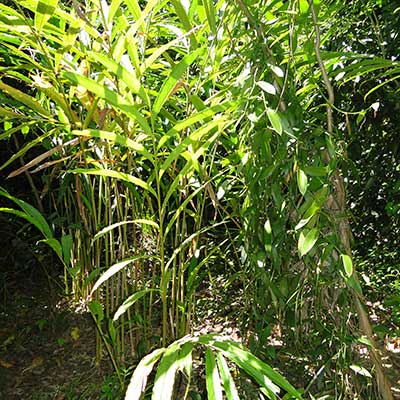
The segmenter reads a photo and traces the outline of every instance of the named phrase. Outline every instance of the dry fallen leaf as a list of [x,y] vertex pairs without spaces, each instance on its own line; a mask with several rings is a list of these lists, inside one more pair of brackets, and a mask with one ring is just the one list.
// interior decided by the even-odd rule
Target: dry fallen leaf
[[80,332],[78,327],[73,327],[75,328],[72,328],[70,333],[71,337],[74,341],[78,340],[80,337]]
[[14,365],[14,363],[5,361],[5,360],[0,359],[0,366],[6,368],[12,368]]
[[22,373],[25,373],[31,370],[39,367],[43,365],[44,361],[43,357],[39,356],[37,357],[36,357],[32,360],[31,365],[23,370]]

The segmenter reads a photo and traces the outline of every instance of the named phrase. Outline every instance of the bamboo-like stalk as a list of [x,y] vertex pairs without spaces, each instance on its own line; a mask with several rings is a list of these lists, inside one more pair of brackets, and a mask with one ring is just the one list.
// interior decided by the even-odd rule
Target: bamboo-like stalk
[[[361,331],[365,334],[371,344],[370,351],[371,358],[376,370],[376,375],[377,385],[381,395],[384,400],[393,400],[391,386],[388,381],[387,377],[384,373],[380,356],[377,349],[373,335],[371,324],[367,314],[361,302],[362,300],[360,294],[353,289],[351,289],[352,294],[356,307],[359,318]],[[336,221],[342,244],[347,255],[352,256],[350,241],[351,235],[349,221],[344,217],[346,210],[346,197],[343,179],[338,170],[336,170],[333,177],[334,195],[333,201],[335,206],[333,209],[336,217]],[[320,34],[317,16],[315,9],[313,0],[309,0],[309,4],[315,32],[315,52],[318,63],[328,95],[327,110],[327,125],[328,133],[332,136],[334,127],[333,116],[333,108],[335,100],[334,91],[321,56],[320,49]],[[359,282],[356,270],[353,266],[352,275],[358,284]],[[326,157],[328,162],[330,161],[328,152],[326,152]]]

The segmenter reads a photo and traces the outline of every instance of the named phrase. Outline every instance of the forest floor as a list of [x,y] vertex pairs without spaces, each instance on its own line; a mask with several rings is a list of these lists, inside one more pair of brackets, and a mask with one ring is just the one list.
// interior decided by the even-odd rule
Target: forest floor
[[[42,279],[21,277],[17,275],[8,278],[1,290],[0,317],[0,399],[15,400],[116,400],[122,398],[118,388],[118,383],[109,365],[105,361],[99,369],[95,364],[95,336],[93,324],[89,314],[81,312],[66,299],[56,295],[50,283]],[[197,321],[196,329],[197,333],[221,333],[239,341],[245,337],[240,327],[236,325],[237,317],[241,306],[237,288],[226,289],[222,284],[204,290],[198,300],[198,311],[203,317]],[[312,377],[312,373],[306,371],[305,362],[290,355],[291,349],[282,347],[282,338],[278,328],[271,332],[269,340],[275,351],[272,365],[279,366],[279,370],[296,386],[305,387]],[[381,336],[381,344],[385,349],[383,360],[387,374],[391,381],[395,398],[400,400],[400,339]],[[373,324],[385,326],[392,323],[390,313],[380,302],[368,303]],[[250,385],[244,398],[253,400]]]

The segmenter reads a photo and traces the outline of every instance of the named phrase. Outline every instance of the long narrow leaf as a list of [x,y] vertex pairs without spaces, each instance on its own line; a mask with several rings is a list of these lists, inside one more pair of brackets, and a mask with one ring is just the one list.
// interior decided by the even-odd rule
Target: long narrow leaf
[[153,116],[158,114],[165,102],[166,102],[176,86],[179,80],[184,72],[204,50],[200,47],[199,49],[185,56],[179,63],[175,65],[167,79],[164,83],[160,90],[159,94],[156,99],[153,106]]
[[62,76],[73,83],[84,87],[95,95],[107,101],[111,105],[115,107],[137,122],[141,127],[145,133],[151,136],[151,129],[146,120],[139,112],[134,104],[128,104],[124,98],[117,93],[109,89],[105,86],[85,76],[71,72],[63,72]]
[[25,105],[32,110],[43,116],[47,117],[51,117],[51,113],[48,111],[39,103],[33,97],[26,94],[21,91],[10,86],[1,81],[0,82],[0,90],[1,90],[9,95],[19,102]]
[[118,79],[125,83],[132,93],[138,94],[143,101],[148,105],[151,104],[147,94],[144,89],[139,80],[135,78],[135,76],[124,67],[105,55],[91,52],[89,54],[91,58],[100,63],[110,71],[118,77]]
[[70,133],[77,136],[83,136],[92,137],[109,140],[119,144],[135,151],[143,156],[154,164],[154,157],[147,151],[143,145],[125,136],[112,132],[102,130],[92,129],[86,129],[82,130],[74,130]]
[[114,275],[131,263],[141,259],[146,259],[151,258],[151,256],[143,255],[138,255],[140,256],[135,256],[117,263],[108,268],[106,272],[101,275],[101,276],[96,282],[91,291],[91,295],[98,289],[100,285],[107,281],[110,277]]
[[145,289],[140,291],[139,291],[128,297],[118,309],[114,315],[113,320],[117,321],[122,314],[123,314],[134,304],[141,298],[148,293],[152,291],[156,291],[158,289]]
[[100,169],[81,169],[80,168],[72,170],[66,172],[73,173],[95,175],[113,178],[123,181],[131,183],[137,186],[141,187],[157,197],[156,193],[152,187],[147,183],[140,179],[129,174],[112,170]]
[[35,28],[40,32],[44,26],[45,24],[55,12],[56,6],[57,6],[58,0],[39,0],[38,4],[37,5],[34,21]]
[[51,229],[46,220],[40,212],[34,207],[24,201],[17,198],[11,195],[6,191],[0,188],[0,195],[5,197],[12,201],[20,207],[25,213],[30,220],[42,233],[45,237],[47,239],[53,238],[53,234]]
[[93,238],[92,242],[102,237],[112,230],[118,227],[129,224],[136,224],[140,225],[142,224],[152,226],[158,230],[159,229],[159,225],[153,221],[145,219],[136,219],[134,220],[123,221],[121,222],[115,223],[104,228],[96,234]]
[[217,340],[211,335],[206,335],[199,338],[199,342],[210,346],[217,350],[221,351],[226,357],[230,359],[254,378],[256,382],[273,394],[279,393],[279,386],[295,398],[300,400],[302,399],[301,395],[282,375],[275,371],[268,365],[263,362],[259,359],[236,343],[229,341],[223,341]]
[[166,350],[163,356],[157,369],[152,395],[152,400],[175,400],[172,397],[175,380],[175,376],[179,365],[178,358],[180,346],[177,342],[173,342]]
[[232,376],[229,370],[229,368],[226,361],[221,353],[218,353],[217,356],[218,366],[221,374],[224,390],[226,394],[227,398],[227,400],[240,400],[238,392]]
[[211,400],[222,400],[223,397],[221,384],[221,380],[212,350],[209,348],[207,348],[206,351],[205,369],[206,377],[206,384],[208,399]]
[[125,395],[125,400],[140,400],[143,393],[146,387],[148,376],[151,372],[155,364],[166,351],[165,347],[160,349],[157,349],[143,358],[138,365],[135,370],[132,376]]

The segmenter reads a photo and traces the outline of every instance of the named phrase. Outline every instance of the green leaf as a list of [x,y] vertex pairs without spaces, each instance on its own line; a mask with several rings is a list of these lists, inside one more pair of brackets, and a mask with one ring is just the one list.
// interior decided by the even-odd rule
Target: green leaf
[[217,27],[216,20],[215,16],[218,15],[216,8],[215,10],[214,1],[212,0],[203,0],[203,5],[205,9],[207,18],[208,24],[213,35],[217,35]]
[[152,256],[142,255],[138,256],[135,256],[124,260],[113,265],[109,268],[108,268],[106,272],[101,275],[101,276],[96,282],[92,289],[90,294],[92,295],[98,288],[98,287],[106,281],[112,276],[131,263],[140,259],[152,258]]
[[190,145],[196,147],[198,146],[198,143],[204,143],[203,137],[210,131],[221,124],[224,124],[225,122],[224,118],[219,118],[218,120],[214,120],[207,123],[200,128],[196,130],[188,136],[178,145],[173,147],[173,149],[166,159],[163,164],[159,170],[159,177],[161,178],[163,174],[174,161],[181,156],[184,152]]
[[71,72],[63,72],[62,76],[66,79],[77,85],[81,85],[91,92],[96,96],[105,100],[111,105],[122,111],[126,115],[136,121],[147,135],[151,136],[152,132],[150,127],[146,120],[139,112],[134,104],[127,103],[127,100],[114,91],[109,89],[105,86],[91,79],[79,74]]
[[307,15],[309,11],[309,5],[308,0],[299,0],[299,10],[301,15]]
[[170,74],[162,86],[158,95],[154,103],[152,111],[153,111],[152,115],[153,117],[159,113],[162,107],[169,97],[173,91],[182,75],[186,70],[203,51],[203,48],[199,48],[199,49],[191,53],[186,55],[179,63],[174,66]]
[[280,135],[282,135],[283,131],[283,130],[279,114],[275,110],[268,108],[267,111],[267,115],[272,126],[275,131]]
[[104,140],[105,139],[112,141],[128,148],[142,155],[147,159],[154,164],[155,163],[154,158],[145,148],[143,145],[125,136],[112,132],[102,130],[92,129],[86,129],[82,130],[72,130],[71,132],[73,135],[99,138]]
[[152,400],[168,400],[172,399],[174,385],[176,372],[180,363],[177,360],[179,353],[180,347],[179,343],[175,342],[166,349],[158,367],[154,383],[152,394]]
[[230,359],[234,362],[254,379],[262,387],[266,389],[270,397],[271,398],[275,398],[277,393],[279,393],[279,389],[278,385],[295,398],[301,400],[302,398],[300,394],[284,377],[274,370],[268,365],[256,357],[243,347],[232,341],[217,341],[213,335],[205,335],[198,338],[200,343],[210,346],[217,350],[222,352],[224,356]]
[[140,225],[142,224],[152,226],[158,230],[159,230],[159,225],[153,221],[145,219],[134,219],[136,220],[131,220],[119,222],[108,226],[104,228],[96,234],[93,238],[92,242],[102,237],[114,229],[121,226],[129,224],[136,224]]
[[314,246],[318,239],[319,233],[319,229],[315,228],[309,231],[305,236],[304,233],[305,232],[301,232],[299,237],[298,246],[300,257],[302,257],[308,253]]
[[94,301],[90,301],[88,305],[90,311],[96,318],[98,322],[101,322],[104,318],[104,313],[102,307],[102,305],[96,300],[92,300]]
[[146,387],[148,376],[151,372],[155,364],[165,352],[167,350],[164,348],[154,350],[152,353],[145,356],[140,362],[136,368],[132,376],[125,395],[125,400],[140,400],[143,392],[144,392]]
[[34,19],[34,25],[36,29],[40,32],[46,23],[55,12],[57,6],[58,0],[39,0],[38,4],[37,5],[36,11]]
[[69,234],[67,235],[62,235],[61,239],[61,243],[63,256],[63,260],[66,266],[69,266],[71,257],[71,252],[72,244],[73,240],[71,235]]
[[117,310],[113,318],[114,321],[117,321],[119,317],[123,314],[138,300],[148,293],[152,291],[155,291],[159,289],[145,289],[140,291],[139,291],[128,297],[123,303]]
[[183,372],[187,380],[189,386],[191,380],[193,364],[192,352],[193,350],[193,343],[187,342],[183,344],[182,348],[179,353],[178,360],[178,370]]
[[53,249],[61,261],[62,259],[63,261],[62,247],[60,243],[57,239],[53,238],[48,238],[50,239],[45,239],[38,241],[41,242],[45,243],[48,245]]
[[217,358],[219,370],[220,371],[224,389],[228,400],[240,400],[238,392],[232,376],[229,370],[229,368],[225,359],[221,353],[217,353]]
[[221,379],[217,367],[213,353],[211,349],[207,347],[206,352],[205,366],[206,380],[206,384],[208,399],[211,400],[222,400],[223,398],[221,383]]
[[361,366],[356,365],[352,364],[354,365],[350,365],[350,369],[352,369],[355,373],[360,375],[365,376],[372,379],[372,375],[370,373],[367,369]]
[[205,109],[183,120],[178,123],[163,136],[161,138],[158,145],[158,150],[171,138],[178,134],[185,129],[198,122],[205,121],[212,117],[216,114],[222,112],[227,112],[235,103],[230,101],[224,103],[213,106]]
[[[185,30],[188,32],[193,29],[192,28],[192,24],[191,24],[187,14],[184,7],[182,5],[180,0],[171,0],[171,2],[174,8],[176,13],[180,20]],[[192,32],[190,35],[191,46],[193,49],[197,48],[198,44],[195,36]]]
[[43,108],[41,104],[37,102],[34,98],[26,94],[21,91],[10,86],[0,81],[0,89],[12,97],[19,102],[25,105],[32,110],[41,115],[47,117],[51,117],[51,113],[44,108]]
[[307,166],[309,167],[304,167],[304,171],[307,175],[317,177],[324,177],[326,176],[328,171],[327,168],[328,167],[314,166]]
[[[17,198],[11,195],[5,190],[0,188],[0,195],[7,198],[12,201],[20,207],[25,213],[17,214],[15,213],[13,214],[21,216],[26,219],[39,229],[47,240],[53,237],[52,231],[46,220],[40,212],[34,207],[24,201]],[[7,212],[11,212],[9,208]],[[5,209],[2,210],[5,211]]]
[[300,193],[304,196],[307,190],[308,184],[308,180],[307,176],[303,170],[299,168],[297,171],[297,180],[298,186]]
[[276,90],[274,86],[271,84],[267,82],[263,81],[259,81],[255,83],[264,91],[269,94],[274,95],[276,94]]
[[351,277],[353,273],[353,265],[350,256],[349,256],[345,254],[341,254],[341,257],[344,268],[345,273],[347,277]]
[[112,59],[104,54],[101,54],[93,52],[89,52],[89,56],[99,63],[103,65],[109,71],[110,71],[118,77],[118,79],[125,83],[132,93],[138,94],[145,104],[150,105],[150,101],[146,92],[138,79],[134,78],[136,77],[124,67],[116,62]]
[[113,320],[109,319],[108,322],[108,331],[110,336],[111,342],[115,345],[116,343],[117,335],[115,327],[113,323]]
[[104,169],[83,169],[79,168],[77,169],[68,171],[66,172],[77,174],[75,173],[82,174],[97,175],[107,177],[118,179],[122,181],[128,182],[140,187],[148,191],[156,197],[157,195],[153,188],[147,183],[140,179],[129,174],[112,170]]
[[346,278],[345,280],[348,287],[352,288],[354,290],[361,296],[362,296],[362,289],[358,279],[356,279],[354,275],[350,275],[352,276]]

